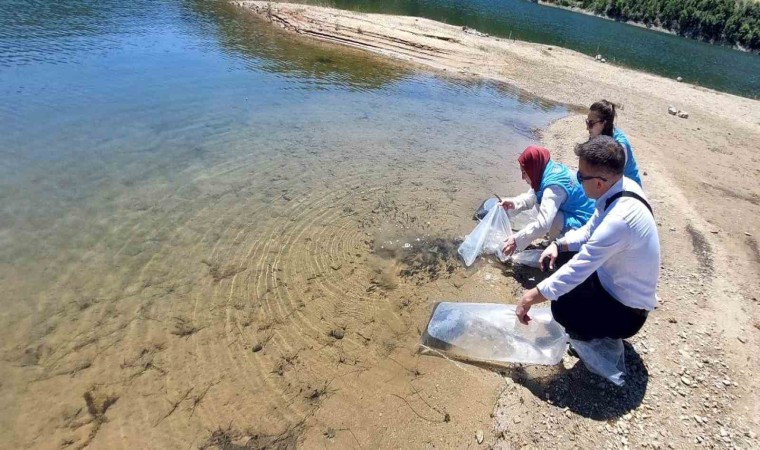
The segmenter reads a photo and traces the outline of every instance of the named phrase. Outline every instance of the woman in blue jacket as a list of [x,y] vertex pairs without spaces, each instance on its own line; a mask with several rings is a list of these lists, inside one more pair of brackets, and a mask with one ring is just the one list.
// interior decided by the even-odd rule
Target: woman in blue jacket
[[589,139],[601,135],[606,135],[612,137],[624,147],[626,159],[624,170],[624,176],[629,178],[637,182],[641,187],[642,184],[637,164],[632,149],[631,145],[626,135],[620,130],[614,126],[614,122],[616,115],[615,104],[605,100],[601,100],[592,104],[589,110],[586,120],[586,126],[589,133]]
[[531,145],[518,157],[523,179],[532,187],[529,191],[516,197],[503,200],[502,205],[505,209],[517,212],[539,206],[539,211],[535,220],[507,239],[503,248],[504,255],[509,255],[516,251],[522,251],[534,240],[548,233],[550,238],[555,238],[564,234],[567,230],[580,228],[590,219],[596,204],[586,197],[582,187],[576,182],[576,174],[562,164],[552,160],[547,149]]

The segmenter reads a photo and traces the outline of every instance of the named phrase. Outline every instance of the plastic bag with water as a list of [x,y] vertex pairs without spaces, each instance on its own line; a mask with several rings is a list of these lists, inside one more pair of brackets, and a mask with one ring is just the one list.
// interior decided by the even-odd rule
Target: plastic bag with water
[[543,252],[543,249],[530,249],[515,253],[509,257],[510,261],[514,264],[518,264],[535,268],[540,268],[540,257]]
[[562,326],[554,320],[549,308],[532,308],[530,315],[532,319],[528,325],[521,324],[515,314],[515,305],[484,303],[465,303],[443,302],[436,305],[421,340],[421,344],[427,351],[460,360],[493,363],[515,363],[553,365],[560,362],[567,348],[567,336]]
[[504,242],[512,233],[508,216],[502,206],[497,203],[491,207],[488,213],[472,232],[465,237],[464,241],[458,249],[458,253],[462,258],[466,266],[472,265],[477,257],[482,254],[492,254],[497,256],[501,262],[506,262],[507,256],[503,254],[502,249]]
[[569,340],[572,347],[576,351],[588,370],[605,378],[618,386],[624,385],[625,381],[624,377],[626,372],[624,356],[624,345],[622,339],[615,339],[609,338],[595,339],[588,341],[582,341],[570,338]]
[[[534,207],[520,212],[515,212],[515,210],[508,210],[507,215],[511,223],[511,229],[515,231],[519,231],[530,223],[535,221],[538,216],[538,207]],[[484,218],[493,206],[502,202],[494,196],[483,201],[472,217],[476,220],[483,220]]]
[[483,201],[474,214],[472,219],[478,220],[482,220],[488,213],[494,205],[501,203],[499,199],[495,197],[487,199]]
[[520,212],[516,212],[513,210],[508,210],[507,213],[512,225],[512,229],[518,231],[522,229],[532,222],[536,221],[539,213],[538,208],[534,206],[533,208],[524,210]]

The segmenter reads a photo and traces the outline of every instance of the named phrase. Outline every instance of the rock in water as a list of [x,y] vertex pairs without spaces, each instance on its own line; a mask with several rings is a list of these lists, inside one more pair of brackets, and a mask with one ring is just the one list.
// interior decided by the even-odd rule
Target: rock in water
[[683,78],[679,76],[675,79],[679,82],[682,82]]

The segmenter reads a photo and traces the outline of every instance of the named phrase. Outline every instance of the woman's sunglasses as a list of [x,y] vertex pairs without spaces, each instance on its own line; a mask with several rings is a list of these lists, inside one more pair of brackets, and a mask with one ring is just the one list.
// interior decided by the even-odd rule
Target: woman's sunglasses
[[585,123],[588,129],[589,128],[593,127],[596,124],[604,121],[602,120],[598,120],[594,121],[589,119],[585,119]]

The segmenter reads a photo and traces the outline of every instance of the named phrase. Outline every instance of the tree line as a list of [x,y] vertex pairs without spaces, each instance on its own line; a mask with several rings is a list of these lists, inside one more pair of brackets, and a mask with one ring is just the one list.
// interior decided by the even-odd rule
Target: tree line
[[665,29],[684,36],[715,43],[726,43],[754,51],[760,50],[760,3],[756,0],[541,0],[559,6],[580,8],[615,20],[636,22]]

